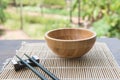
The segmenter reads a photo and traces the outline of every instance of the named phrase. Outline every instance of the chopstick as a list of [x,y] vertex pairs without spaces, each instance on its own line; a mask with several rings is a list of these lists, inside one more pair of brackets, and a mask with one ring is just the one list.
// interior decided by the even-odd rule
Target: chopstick
[[20,57],[16,55],[17,58],[30,69],[40,78],[43,80],[49,80],[45,77],[35,69],[26,62],[20,58]]
[[45,68],[39,63],[34,60],[34,58],[30,58],[27,54],[23,54],[27,57],[33,62],[41,69],[54,80],[60,80],[58,78]]

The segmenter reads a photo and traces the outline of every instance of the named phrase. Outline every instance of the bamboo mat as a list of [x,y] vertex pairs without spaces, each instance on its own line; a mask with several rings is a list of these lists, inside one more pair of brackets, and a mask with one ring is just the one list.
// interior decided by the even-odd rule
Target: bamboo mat
[[[111,52],[108,48],[105,43],[102,43],[96,42],[93,48],[85,55],[80,58],[74,59],[68,59],[60,58],[56,55],[51,52],[45,43],[23,43],[18,51],[15,53],[24,59],[26,59],[25,55],[24,57],[23,54],[25,53],[29,55],[29,56],[33,55],[37,55],[40,59],[40,63],[46,67],[49,71],[53,73],[61,80],[120,80],[120,69],[114,58],[111,53]],[[3,69],[3,70],[1,74],[0,75],[0,80],[40,80],[33,72],[28,69],[27,68],[17,72],[15,72],[14,68],[11,62]],[[40,68],[34,67],[38,70],[48,78],[48,80],[51,80],[47,75],[39,69]],[[17,60],[16,56],[15,58],[14,56],[13,59]]]

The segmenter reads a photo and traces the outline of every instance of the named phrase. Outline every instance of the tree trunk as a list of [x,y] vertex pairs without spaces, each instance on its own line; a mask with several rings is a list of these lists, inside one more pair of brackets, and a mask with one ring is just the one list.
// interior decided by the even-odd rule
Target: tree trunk
[[16,6],[16,0],[13,0],[13,5]]
[[23,30],[23,10],[22,12],[23,8],[23,5],[22,0],[20,0],[20,17],[21,25],[20,29]]
[[72,0],[68,0],[70,1],[69,4],[69,13],[70,11],[69,18],[71,24],[72,22]]
[[70,10],[70,21],[72,24],[72,10]]
[[78,26],[80,26],[81,25],[80,20],[80,0],[78,0]]

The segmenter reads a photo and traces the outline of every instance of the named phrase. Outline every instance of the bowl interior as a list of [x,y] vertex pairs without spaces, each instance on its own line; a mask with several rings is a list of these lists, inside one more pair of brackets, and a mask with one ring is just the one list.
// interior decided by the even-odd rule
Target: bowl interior
[[57,29],[59,30],[54,30],[49,32],[47,35],[51,38],[63,40],[78,40],[87,39],[93,37],[95,34],[92,32],[88,30],[84,29]]

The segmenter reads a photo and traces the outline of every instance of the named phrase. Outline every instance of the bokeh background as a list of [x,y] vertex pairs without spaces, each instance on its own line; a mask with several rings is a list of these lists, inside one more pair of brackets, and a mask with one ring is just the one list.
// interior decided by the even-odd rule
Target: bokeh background
[[9,39],[44,39],[44,36],[45,32],[46,32],[53,29],[62,28],[86,28],[92,30],[96,32],[98,37],[113,37],[120,38],[120,0],[0,0],[0,39],[8,40]]

